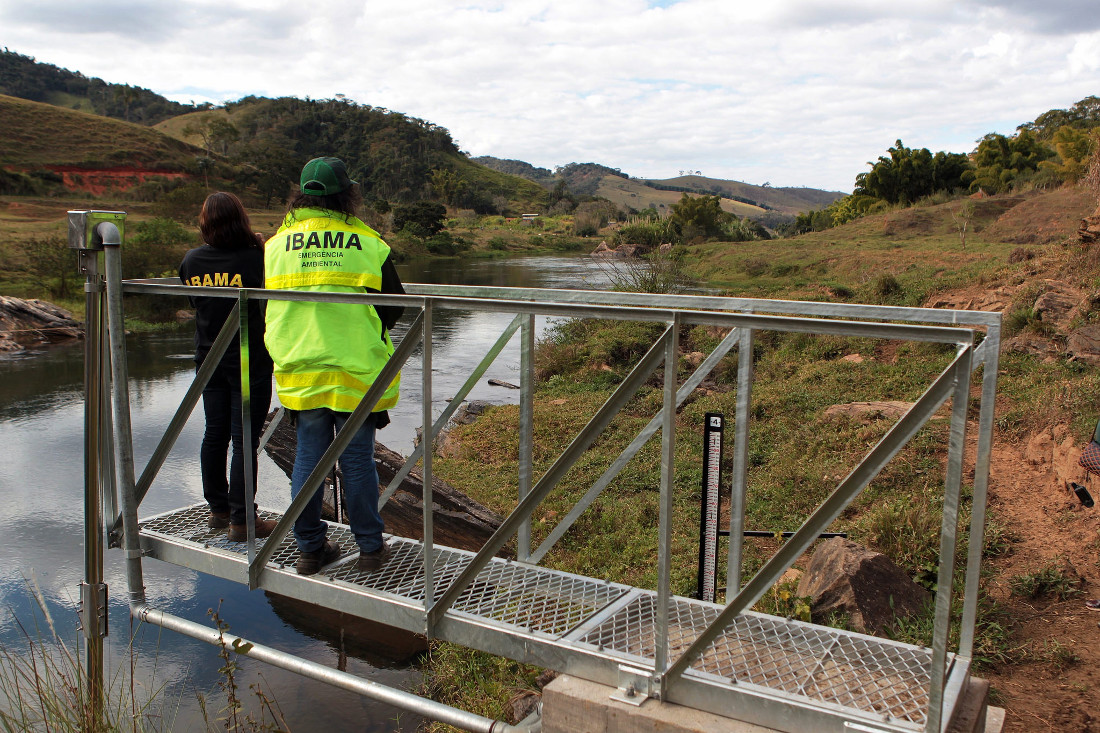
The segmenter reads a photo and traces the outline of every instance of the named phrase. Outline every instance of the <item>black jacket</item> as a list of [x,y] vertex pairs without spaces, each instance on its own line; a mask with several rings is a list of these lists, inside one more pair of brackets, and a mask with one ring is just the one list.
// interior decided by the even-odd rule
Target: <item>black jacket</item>
[[[264,288],[264,257],[262,248],[252,246],[230,249],[204,245],[186,252],[179,269],[179,277],[184,284],[198,286],[215,286],[257,288]],[[189,298],[196,311],[195,362],[201,365],[235,304],[236,299],[205,296],[194,296]],[[249,364],[253,377],[272,373],[272,361],[264,344],[264,316],[267,301],[249,299],[248,305],[248,323],[250,355]],[[239,367],[239,336],[235,335],[221,363],[222,367]]]

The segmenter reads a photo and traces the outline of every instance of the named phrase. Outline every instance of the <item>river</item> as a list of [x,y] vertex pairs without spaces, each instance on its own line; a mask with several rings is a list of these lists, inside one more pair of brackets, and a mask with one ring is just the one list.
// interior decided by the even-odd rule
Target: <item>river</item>
[[[7,537],[9,562],[0,566],[0,643],[7,654],[24,654],[28,639],[49,638],[44,614],[35,598],[37,593],[63,641],[74,653],[82,650],[77,614],[80,581],[83,577],[83,351],[81,345],[65,345],[0,360],[0,442],[7,458],[0,462],[0,536]],[[413,662],[398,651],[379,657],[371,629],[357,623],[301,618],[296,609],[260,591],[250,592],[242,585],[153,560],[143,563],[149,603],[185,618],[209,624],[213,608],[233,632],[272,647],[391,686],[415,690],[421,677]],[[219,716],[227,698],[218,689],[221,663],[215,647],[153,627],[132,628],[126,606],[126,586],[121,552],[109,549],[105,559],[105,580],[109,589],[109,634],[106,646],[106,677],[120,686],[134,663],[140,701],[156,690],[154,706],[148,711],[173,730],[196,730]],[[293,730],[387,731],[416,729],[419,721],[410,714],[245,658],[235,679],[248,706],[257,709],[248,685],[256,683],[276,699],[286,724]],[[191,329],[130,337],[128,343],[135,459],[140,472],[193,376]],[[494,260],[439,259],[404,263],[398,268],[404,282],[585,289],[606,287],[608,272],[588,258],[535,257]],[[439,311],[434,317],[433,374],[436,414],[469,373],[471,354],[483,354],[511,319],[508,315]],[[142,517],[203,500],[197,458],[203,428],[200,406],[190,419],[141,508]],[[413,445],[413,432],[420,423],[419,360],[415,355],[403,372],[402,404],[392,413],[393,423],[379,434],[379,441],[406,455]],[[289,480],[265,455],[260,458],[258,503],[281,510],[289,504]],[[486,376],[517,383],[518,353],[514,341]],[[484,379],[470,398],[501,402],[516,401],[517,391],[487,386]],[[210,695],[205,717],[196,693]],[[410,319],[406,315],[394,333],[399,339]]]

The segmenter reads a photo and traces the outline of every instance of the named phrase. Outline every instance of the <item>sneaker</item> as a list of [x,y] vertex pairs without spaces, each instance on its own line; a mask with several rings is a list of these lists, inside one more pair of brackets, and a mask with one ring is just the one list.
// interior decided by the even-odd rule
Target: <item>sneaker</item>
[[1085,602],[1085,607],[1090,610],[1096,611],[1100,611],[1100,599],[1090,599]]
[[228,512],[223,513],[210,511],[207,524],[209,529],[219,530],[227,528],[230,523],[230,516]]
[[384,540],[381,546],[378,550],[367,553],[361,551],[358,558],[356,568],[358,572],[365,573],[374,572],[382,568],[392,554],[390,547]]
[[[255,521],[255,537],[258,539],[267,538],[272,532],[278,523],[274,520],[264,519],[257,517]],[[247,525],[243,524],[229,524],[227,536],[229,541],[236,542],[243,542],[247,541]]]
[[326,539],[321,549],[313,552],[301,552],[296,563],[296,572],[301,575],[309,575],[316,574],[323,567],[336,561],[341,556],[341,549],[339,544]]

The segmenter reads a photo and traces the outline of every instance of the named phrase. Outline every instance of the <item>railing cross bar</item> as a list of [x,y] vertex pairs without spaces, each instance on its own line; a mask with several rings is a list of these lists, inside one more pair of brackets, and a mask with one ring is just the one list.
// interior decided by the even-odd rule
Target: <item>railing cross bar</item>
[[757,601],[812,544],[820,533],[832,523],[849,504],[952,395],[962,367],[968,368],[972,347],[967,344],[926,391],[894,425],[780,549],[745,585],[714,620],[661,676],[661,692],[666,696],[668,689],[740,613]]
[[554,463],[531,489],[530,493],[522,499],[461,573],[455,579],[428,612],[428,628],[429,632],[477,575],[489,562],[521,524],[557,485],[560,480],[583,452],[587,450],[607,425],[664,360],[665,343],[676,329],[670,326],[654,344]]
[[[537,564],[561,538],[582,514],[608,486],[627,464],[661,428],[664,414],[663,407],[638,434],[621,454],[584,495],[531,555],[529,562]],[[705,359],[679,389],[676,394],[676,405],[678,408],[738,342],[740,329],[733,329]]]
[[423,324],[423,311],[420,312],[405,336],[334,440],[322,455],[318,462],[258,553],[249,566],[249,587],[255,588],[266,564],[312,496],[356,433],[369,417],[373,409],[418,344],[417,340]]

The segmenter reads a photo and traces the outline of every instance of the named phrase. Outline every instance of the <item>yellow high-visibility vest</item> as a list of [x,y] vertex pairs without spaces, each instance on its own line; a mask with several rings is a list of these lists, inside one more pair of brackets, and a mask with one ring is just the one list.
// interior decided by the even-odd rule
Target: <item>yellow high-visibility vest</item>
[[[372,305],[270,300],[267,307],[265,343],[275,365],[276,390],[281,403],[290,410],[306,410],[324,407],[348,413],[355,409],[395,349]],[[381,267],[391,250],[378,234],[359,219],[324,210],[305,208],[289,212],[279,230],[265,245],[265,288],[302,291],[361,292],[381,289]],[[372,411],[388,410],[398,403],[400,375],[396,377]]]

